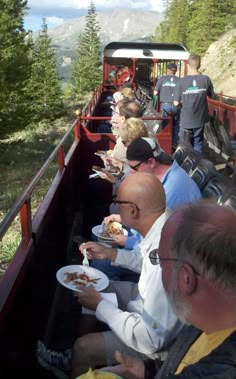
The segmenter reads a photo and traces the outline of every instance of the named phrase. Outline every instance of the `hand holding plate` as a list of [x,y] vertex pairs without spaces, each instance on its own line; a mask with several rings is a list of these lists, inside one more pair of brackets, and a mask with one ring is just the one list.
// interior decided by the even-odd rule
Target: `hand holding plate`
[[102,300],[102,298],[99,292],[95,290],[92,286],[90,287],[78,286],[78,289],[81,291],[76,293],[76,296],[81,304],[83,306],[87,308],[95,311],[98,305]]

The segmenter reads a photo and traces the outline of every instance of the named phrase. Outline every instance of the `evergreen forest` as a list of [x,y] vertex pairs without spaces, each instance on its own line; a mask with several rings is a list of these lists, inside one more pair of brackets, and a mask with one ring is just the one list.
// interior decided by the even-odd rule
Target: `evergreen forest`
[[98,33],[100,29],[96,21],[96,11],[93,0],[90,2],[86,19],[86,26],[84,30],[78,37],[77,50],[72,63],[73,67],[71,78],[66,88],[62,88],[62,81],[59,74],[56,52],[48,35],[46,20],[42,19],[42,25],[37,38],[33,41],[32,32],[24,30],[24,16],[28,13],[27,0],[2,0],[1,4],[0,23],[0,42],[1,46],[0,57],[0,81],[1,85],[0,98],[0,138],[4,137],[15,131],[21,130],[28,127],[35,128],[41,120],[53,120],[65,114],[72,95],[75,102],[85,94],[93,90],[101,82],[101,48]]
[[164,20],[157,26],[153,40],[155,42],[180,42],[187,47],[188,50],[199,55],[203,55],[206,51],[212,42],[216,41],[223,34],[236,26],[236,2],[229,0],[220,1],[218,0],[163,0],[165,10],[164,13]]
[[[85,29],[78,36],[76,51],[72,60],[72,67],[70,80],[62,88],[62,82],[57,65],[56,52],[48,35],[46,20],[42,19],[42,26],[35,41],[32,37],[32,33],[24,29],[24,16],[28,13],[27,0],[2,0],[0,18],[0,41],[1,45],[0,58],[0,81],[1,85],[0,98],[0,136],[4,135],[15,130],[20,130],[29,126],[33,127],[41,120],[53,119],[64,114],[71,99],[75,101],[82,98],[86,93],[90,93],[101,81],[101,55],[102,47],[98,36],[101,26],[97,24],[95,2],[91,0],[87,13]],[[164,6],[164,19],[157,27],[152,40],[160,42],[182,42],[190,51],[203,55],[211,43],[218,39],[225,32],[236,25],[236,3],[229,0],[163,0]]]

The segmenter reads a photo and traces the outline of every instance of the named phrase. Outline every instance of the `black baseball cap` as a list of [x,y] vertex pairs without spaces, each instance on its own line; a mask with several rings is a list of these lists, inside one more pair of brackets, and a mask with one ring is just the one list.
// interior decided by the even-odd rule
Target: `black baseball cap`
[[173,63],[169,63],[167,66],[167,69],[174,70],[172,71],[177,71],[177,65],[176,64],[172,62]]
[[127,160],[134,161],[144,161],[150,159],[148,158],[152,158],[156,159],[159,163],[167,164],[171,164],[172,162],[172,157],[166,153],[164,151],[160,146],[157,140],[156,141],[152,138],[146,137],[142,137],[136,139],[130,143],[131,144],[127,147],[127,151],[126,154]]

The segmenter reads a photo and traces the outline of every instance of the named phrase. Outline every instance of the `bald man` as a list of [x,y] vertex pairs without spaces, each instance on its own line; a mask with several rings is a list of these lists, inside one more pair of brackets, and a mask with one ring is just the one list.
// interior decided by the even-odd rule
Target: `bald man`
[[162,267],[162,281],[171,304],[176,313],[186,324],[191,325],[181,331],[168,353],[168,357],[164,363],[153,360],[144,363],[133,358],[125,357],[117,353],[116,357],[121,364],[106,369],[125,378],[142,379],[146,378],[163,379],[195,379],[199,378],[210,379],[236,379],[236,301],[236,273],[236,215],[235,210],[209,202],[203,201],[196,204],[177,209],[168,219],[163,228],[158,251],[154,250],[150,254],[150,258],[153,264]]
[[166,210],[166,203],[164,190],[160,180],[153,175],[145,173],[137,173],[126,178],[120,185],[116,202],[119,206],[122,219],[125,225],[135,229],[142,235],[143,239],[137,249],[128,252],[123,249],[110,248],[95,242],[88,242],[80,246],[81,251],[86,248],[90,258],[110,259],[114,263],[141,273],[138,283],[114,281],[110,282],[107,292],[115,292],[118,300],[118,307],[103,299],[100,293],[91,287],[81,287],[81,292],[78,293],[78,299],[83,306],[96,311],[96,318],[108,325],[111,331],[88,334],[77,339],[72,352],[72,368],[71,377],[74,378],[92,368],[104,365],[111,365],[115,363],[114,352],[118,350],[135,357],[144,358],[149,357],[153,359],[157,356],[156,352],[165,349],[172,341],[183,326],[172,311],[167,300],[161,281],[161,267],[155,267],[150,263],[149,256],[150,251],[158,247],[161,230],[169,214]]

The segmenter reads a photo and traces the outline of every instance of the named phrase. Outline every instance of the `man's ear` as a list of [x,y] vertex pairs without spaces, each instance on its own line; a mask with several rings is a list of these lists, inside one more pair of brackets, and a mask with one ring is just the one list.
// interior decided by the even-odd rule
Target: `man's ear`
[[137,217],[139,212],[137,206],[134,204],[130,204],[130,212],[133,218],[136,218]]
[[148,164],[152,167],[156,165],[156,160],[153,158],[149,158],[148,160]]
[[121,116],[120,115],[122,124],[124,124],[126,120],[125,116]]
[[181,290],[181,292],[188,296],[192,295],[197,289],[197,283],[198,285],[197,277],[192,268],[188,263],[184,263],[179,271],[179,286]]

